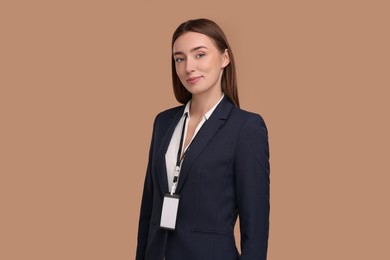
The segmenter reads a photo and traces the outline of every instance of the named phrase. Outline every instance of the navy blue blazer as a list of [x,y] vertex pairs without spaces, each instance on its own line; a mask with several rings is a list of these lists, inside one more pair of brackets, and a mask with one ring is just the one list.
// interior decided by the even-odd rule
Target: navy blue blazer
[[[183,114],[184,106],[173,108],[160,113],[155,119],[140,213],[136,260],[172,260],[266,260],[269,230],[269,189],[270,181],[269,150],[267,129],[262,117],[256,114],[244,111],[233,105],[225,96],[198,132],[189,149],[183,162],[176,192],[181,195],[175,231],[164,230],[159,227],[164,193],[168,193],[168,188],[165,155],[175,128]],[[240,218],[241,244],[241,255],[237,250],[234,237],[234,227],[238,214]]]

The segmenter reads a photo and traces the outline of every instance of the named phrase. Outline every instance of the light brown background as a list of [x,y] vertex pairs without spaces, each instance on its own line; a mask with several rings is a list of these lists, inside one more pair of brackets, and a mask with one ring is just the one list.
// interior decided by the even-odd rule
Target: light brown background
[[170,36],[179,23],[191,18],[206,17],[215,20],[225,31],[232,45],[238,68],[240,100],[243,108],[262,114],[268,124],[271,150],[271,224],[269,250],[269,260],[389,259],[389,176],[389,60],[389,5],[384,1],[188,1],[0,1],[0,114],[0,211],[0,259],[81,260],[134,259],[139,206],[153,119],[159,111],[177,105],[171,89],[170,68]]

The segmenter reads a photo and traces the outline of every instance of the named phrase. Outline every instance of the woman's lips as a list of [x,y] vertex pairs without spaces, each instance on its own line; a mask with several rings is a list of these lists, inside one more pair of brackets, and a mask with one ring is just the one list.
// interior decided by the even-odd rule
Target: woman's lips
[[201,79],[201,76],[197,76],[199,77],[193,77],[189,78],[186,80],[189,84],[193,84],[197,82]]

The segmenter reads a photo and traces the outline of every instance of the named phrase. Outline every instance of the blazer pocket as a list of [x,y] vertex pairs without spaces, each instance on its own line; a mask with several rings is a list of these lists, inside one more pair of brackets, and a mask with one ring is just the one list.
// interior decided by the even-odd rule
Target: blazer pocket
[[203,229],[195,228],[197,229],[192,229],[192,233],[201,234],[205,234],[216,235],[225,236],[229,233],[225,231],[211,230]]

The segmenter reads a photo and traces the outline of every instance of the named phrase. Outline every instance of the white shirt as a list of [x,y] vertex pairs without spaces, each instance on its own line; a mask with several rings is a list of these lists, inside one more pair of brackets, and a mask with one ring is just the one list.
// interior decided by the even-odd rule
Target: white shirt
[[[169,144],[167,151],[165,155],[168,184],[169,186],[169,191],[171,191],[173,184],[174,173],[177,161],[177,156],[179,148],[182,129],[186,112],[187,113],[187,117],[183,140],[186,139],[188,124],[190,120],[190,109],[191,99],[186,105],[182,116],[180,120],[176,126]],[[202,126],[209,118],[217,106],[223,99],[224,95],[222,95],[221,99],[207,112],[206,112],[201,121],[196,128],[193,136],[191,140],[184,150],[182,147],[182,151],[185,152],[198,132]],[[184,147],[184,140],[183,145]]]

